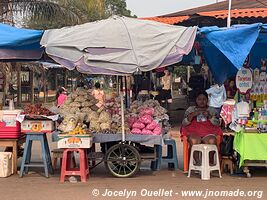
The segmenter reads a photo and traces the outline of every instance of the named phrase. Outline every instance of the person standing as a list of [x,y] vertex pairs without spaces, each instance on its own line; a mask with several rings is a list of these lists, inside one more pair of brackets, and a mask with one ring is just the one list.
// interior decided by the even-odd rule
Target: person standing
[[95,84],[95,88],[92,92],[92,94],[98,102],[96,105],[98,108],[102,107],[104,104],[106,99],[104,91],[101,89],[100,84],[101,83],[97,82]]
[[167,69],[163,71],[165,75],[161,78],[162,88],[161,101],[164,106],[165,104],[165,106],[168,110],[171,103],[172,103],[171,86],[171,77],[170,73]]
[[60,87],[57,93],[56,97],[57,101],[57,105],[58,107],[62,106],[67,98],[67,92],[65,88],[64,87]]

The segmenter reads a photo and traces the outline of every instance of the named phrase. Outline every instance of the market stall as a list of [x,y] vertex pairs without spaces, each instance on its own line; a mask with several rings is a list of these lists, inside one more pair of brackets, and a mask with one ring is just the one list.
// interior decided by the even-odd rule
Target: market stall
[[236,131],[235,135],[234,144],[234,149],[239,153],[240,157],[239,166],[244,167],[243,171],[247,174],[247,177],[251,177],[251,175],[248,166],[266,166],[266,151],[267,153],[266,144],[266,137],[267,127],[267,123],[266,119],[267,115],[266,110],[267,106],[265,98],[266,72],[265,61],[261,67],[261,69],[256,68],[256,69],[252,71],[247,68],[241,68],[238,72],[236,76],[236,82],[239,94],[238,93],[239,99],[235,106],[233,118],[231,126]]
[[251,177],[250,171],[248,167],[257,166],[266,166],[266,156],[267,151],[266,144],[267,120],[267,114],[266,110],[267,106],[266,95],[266,65],[263,58],[261,69],[257,68],[253,70],[249,68],[249,61],[245,62],[243,67],[236,73],[236,85],[238,89],[235,100],[227,101],[222,108],[221,115],[225,122],[227,123],[231,122],[229,127],[235,132],[234,143],[234,150],[240,155],[239,167],[243,167],[243,171],[247,174],[247,177]]
[[267,105],[266,96],[267,92],[266,81],[266,60],[267,56],[266,51],[266,25],[258,23],[249,25],[235,25],[230,28],[206,27],[201,28],[197,37],[203,56],[211,71],[215,81],[215,83],[222,84],[229,78],[236,77],[236,84],[238,91],[234,99],[224,102],[222,107],[221,116],[227,126],[230,124],[230,128],[235,131],[234,148],[240,155],[240,166],[244,166],[244,171],[248,176],[252,176],[249,172],[248,166],[265,166],[266,160],[265,153],[266,155],[266,143],[265,136],[267,124],[266,121],[267,111],[266,113]]
[[[112,141],[114,146],[105,148],[101,155],[101,162],[105,161],[107,169],[114,175],[120,177],[126,177],[131,176],[137,172],[140,166],[141,160],[146,159],[154,160],[157,158],[156,151],[157,146],[163,145],[163,135],[168,132],[170,126],[168,122],[169,118],[167,114],[167,110],[160,106],[158,102],[154,100],[149,100],[144,102],[134,101],[128,109],[123,108],[119,97],[110,97],[101,108],[96,107],[97,100],[91,95],[91,92],[83,89],[78,89],[78,90],[70,94],[64,104],[60,107],[59,112],[64,119],[62,123],[58,127],[58,131],[53,133],[53,140],[58,142],[58,147],[61,148],[79,148],[90,148],[92,143],[93,144],[99,143],[104,145]],[[124,137],[125,148],[127,149],[126,154],[127,153],[125,162],[119,170],[114,167],[114,162],[121,164],[121,159],[120,155],[117,151],[122,148],[120,143],[122,139],[123,130],[125,132]],[[137,150],[139,144],[151,145],[154,146],[154,153],[141,153]],[[88,142],[80,139],[86,137],[86,133],[93,135],[92,136],[92,142]],[[100,154],[93,149],[93,152],[89,154],[89,158],[94,159],[96,154]],[[122,117],[122,109],[125,111],[125,123]],[[84,145],[91,143],[85,147]]]
[[[13,78],[11,73],[13,66],[10,64],[0,66],[4,69],[1,70],[1,94],[1,98],[0,125],[0,147],[6,147],[6,151],[11,151],[11,154],[7,156],[1,157],[1,162],[0,166],[1,176],[7,177],[11,174],[16,174],[17,170],[17,158],[21,156],[22,145],[25,141],[25,138],[21,131],[20,123],[16,119],[22,110],[14,110],[14,101],[15,97],[20,99],[19,90],[20,88],[16,90],[12,87],[11,81],[16,75]],[[43,31],[16,28],[5,24],[0,24],[0,58],[2,62],[8,62],[16,60],[37,60],[41,58],[43,53],[43,49],[40,45],[40,40],[42,36]],[[1,101],[7,99],[7,94],[6,90],[10,85],[12,90],[9,100],[9,108],[5,107],[5,103]],[[9,161],[13,160],[12,161],[12,166],[10,169]],[[2,73],[4,73],[4,78]],[[4,154],[6,153],[0,152]]]
[[[197,27],[175,27],[145,20],[136,19],[115,16],[108,19],[99,21],[95,23],[90,23],[62,29],[46,30],[40,43],[46,48],[46,53],[54,60],[70,69],[78,68],[76,69],[83,73],[125,75],[140,71],[149,71],[159,67],[163,67],[181,61],[183,55],[187,54],[191,51],[196,34]],[[136,102],[132,104],[131,110],[126,110],[123,104],[122,94],[114,99],[107,100],[106,107],[97,108],[93,99],[83,91],[77,91],[71,94],[60,112],[64,117],[64,120],[68,120],[68,116],[64,116],[64,109],[67,113],[72,113],[72,119],[83,127],[83,123],[89,123],[88,129],[93,135],[93,141],[106,142],[106,139],[117,141],[119,135],[121,139],[120,143],[111,147],[105,155],[105,162],[109,170],[113,175],[121,177],[127,177],[132,175],[139,169],[140,161],[140,157],[139,153],[134,146],[127,142],[144,142],[148,141],[151,144],[162,144],[162,127],[164,123],[163,118],[166,113],[165,109],[161,120],[156,121],[156,115],[161,115],[162,109],[151,109],[148,102],[145,107],[140,107],[141,103]],[[73,133],[67,126],[58,128],[63,132]],[[122,172],[113,170],[117,168],[123,168]],[[148,111],[143,113],[141,108]],[[154,105],[159,108],[161,105]],[[79,95],[84,97],[79,99]]]

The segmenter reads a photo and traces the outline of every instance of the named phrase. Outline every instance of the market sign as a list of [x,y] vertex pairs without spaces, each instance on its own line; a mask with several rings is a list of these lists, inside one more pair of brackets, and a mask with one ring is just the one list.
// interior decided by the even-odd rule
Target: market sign
[[239,91],[241,94],[245,94],[246,92],[252,88],[252,82],[253,84],[252,78],[252,74],[249,68],[242,68],[237,72],[236,79],[236,86]]

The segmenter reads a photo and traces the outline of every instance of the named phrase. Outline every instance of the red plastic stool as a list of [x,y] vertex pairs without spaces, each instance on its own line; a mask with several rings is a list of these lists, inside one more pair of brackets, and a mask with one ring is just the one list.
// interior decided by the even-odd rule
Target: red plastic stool
[[[88,178],[89,174],[88,161],[86,151],[86,149],[64,149],[62,161],[61,172],[60,182],[64,182],[65,180],[65,176],[80,176],[81,178],[81,182],[86,182]],[[71,157],[72,152],[79,152],[80,160],[80,168],[71,168],[71,161],[72,155]]]

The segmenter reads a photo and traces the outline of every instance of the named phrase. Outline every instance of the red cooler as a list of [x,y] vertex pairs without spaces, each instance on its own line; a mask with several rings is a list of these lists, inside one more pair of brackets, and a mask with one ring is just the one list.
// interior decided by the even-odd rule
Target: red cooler
[[13,139],[19,138],[21,135],[21,130],[20,123],[17,121],[16,120],[17,115],[22,111],[20,110],[1,110],[0,113],[0,138]]

